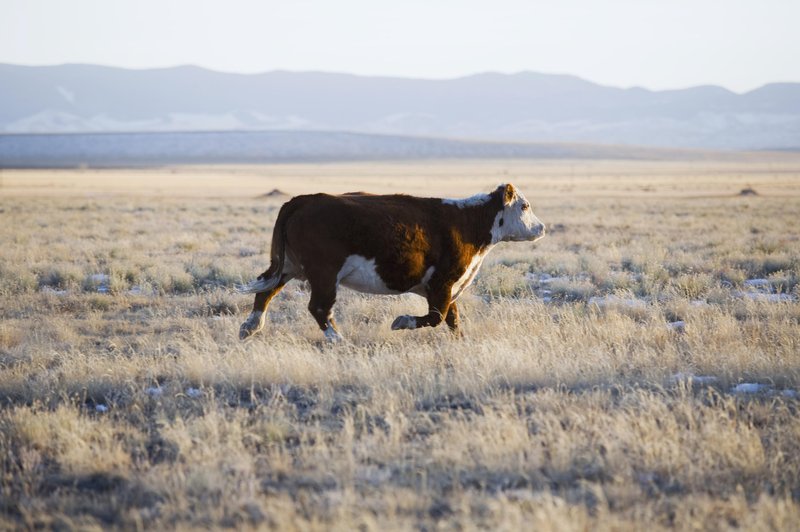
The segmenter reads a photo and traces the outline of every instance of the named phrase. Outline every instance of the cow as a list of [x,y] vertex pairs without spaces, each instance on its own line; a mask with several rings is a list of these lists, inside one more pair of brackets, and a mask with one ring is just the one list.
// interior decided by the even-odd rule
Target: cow
[[452,331],[458,332],[459,322],[458,299],[474,279],[485,257],[496,244],[507,241],[536,241],[545,235],[545,226],[534,214],[527,199],[512,184],[502,184],[492,192],[461,199],[424,198],[405,195],[375,195],[361,192],[339,195],[317,194],[296,196],[281,207],[273,232],[269,268],[250,283],[237,287],[240,293],[256,294],[253,309],[240,328],[240,339],[245,340],[264,328],[267,307],[272,298],[292,279],[307,280],[311,291],[309,309],[327,340],[335,342],[343,340],[332,317],[332,310],[339,285],[361,292],[375,294],[415,293],[428,299],[428,313],[423,316],[400,315],[391,324],[392,330],[434,327],[444,321]]

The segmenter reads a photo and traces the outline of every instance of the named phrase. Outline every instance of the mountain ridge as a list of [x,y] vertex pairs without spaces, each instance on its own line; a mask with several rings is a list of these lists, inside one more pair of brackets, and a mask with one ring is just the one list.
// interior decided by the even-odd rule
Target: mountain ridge
[[334,131],[489,140],[507,142],[580,142],[708,149],[793,149],[800,146],[800,83],[777,82],[739,94],[715,85],[656,91],[640,87],[619,88],[597,84],[569,74],[545,74],[527,71],[510,74],[488,72],[448,79],[424,79],[317,72],[272,71],[254,74],[226,73],[191,65],[153,69],[131,69],[85,64],[30,66],[0,64],[0,133],[51,133],[120,131],[283,130]]

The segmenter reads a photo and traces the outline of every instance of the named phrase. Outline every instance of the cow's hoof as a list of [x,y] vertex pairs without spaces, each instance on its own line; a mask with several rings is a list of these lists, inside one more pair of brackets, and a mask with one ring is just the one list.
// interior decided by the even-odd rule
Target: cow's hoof
[[332,344],[337,344],[343,342],[344,338],[332,327],[328,327],[323,333],[327,341]]
[[464,338],[464,331],[459,328],[449,328],[450,332],[453,338],[460,339]]
[[407,315],[403,315],[396,318],[391,326],[391,330],[410,329],[416,329],[416,321],[415,317]]
[[252,312],[249,317],[244,321],[240,327],[239,336],[240,340],[244,340],[252,336],[258,332],[264,327],[265,319],[265,314],[262,312]]
[[239,335],[239,340],[245,340],[250,337],[257,333],[261,329],[257,328],[251,326],[253,325],[247,322],[243,322],[240,328]]

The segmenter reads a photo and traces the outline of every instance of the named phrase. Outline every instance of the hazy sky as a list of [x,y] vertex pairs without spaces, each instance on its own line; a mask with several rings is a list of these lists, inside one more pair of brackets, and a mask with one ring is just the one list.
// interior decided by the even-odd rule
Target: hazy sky
[[376,0],[0,0],[0,62],[37,65],[79,62],[138,68],[192,64],[230,72],[258,72],[278,69],[347,72],[359,74],[446,78],[487,71],[516,72],[525,70],[573,74],[604,84],[624,87],[637,85],[653,89],[675,88],[714,83],[741,92],[773,81],[800,81],[800,0],[405,0],[380,1]]

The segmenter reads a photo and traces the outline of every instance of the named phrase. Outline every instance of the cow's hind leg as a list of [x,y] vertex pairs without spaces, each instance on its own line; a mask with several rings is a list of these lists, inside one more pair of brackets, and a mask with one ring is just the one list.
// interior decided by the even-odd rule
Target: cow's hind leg
[[240,327],[239,337],[243,341],[258,332],[263,328],[266,320],[266,311],[270,302],[291,278],[291,277],[284,275],[276,286],[267,292],[257,293],[255,296],[252,312]]
[[308,308],[314,318],[323,332],[327,340],[331,342],[339,342],[344,339],[339,333],[332,316],[332,308],[335,302],[336,296],[336,282],[335,278],[327,278],[327,276],[314,277],[310,276],[308,279],[311,286],[311,295]]

